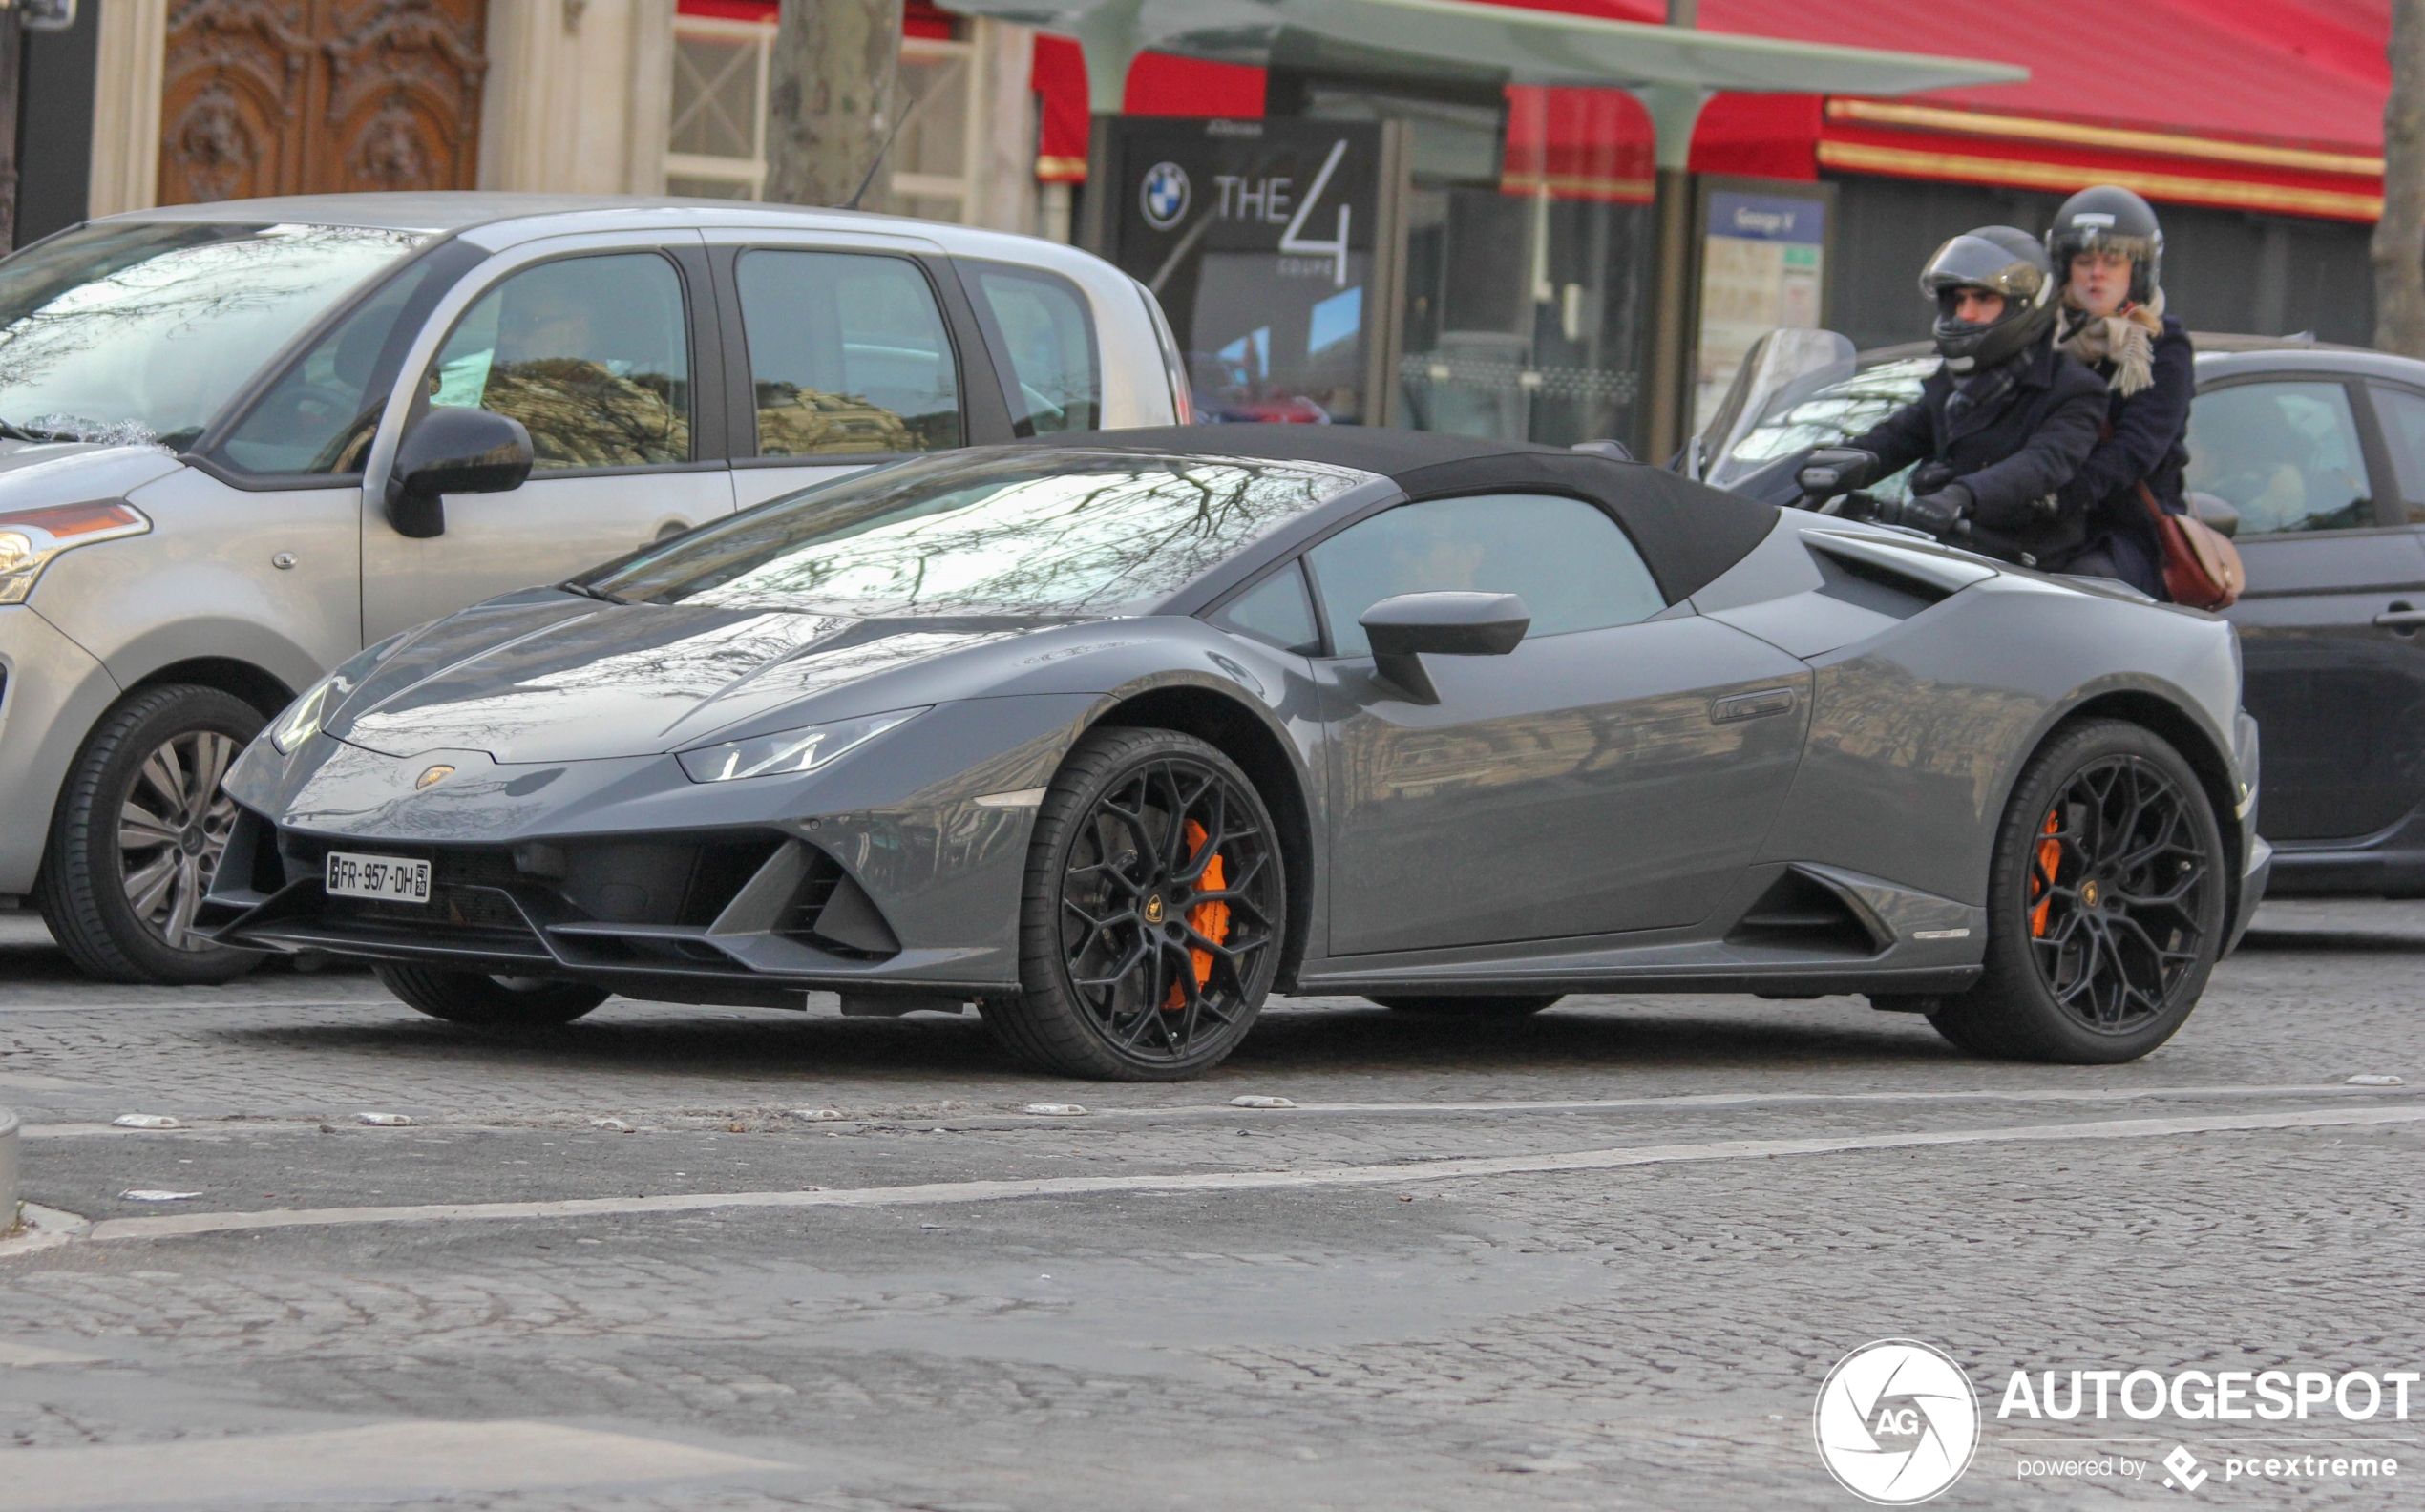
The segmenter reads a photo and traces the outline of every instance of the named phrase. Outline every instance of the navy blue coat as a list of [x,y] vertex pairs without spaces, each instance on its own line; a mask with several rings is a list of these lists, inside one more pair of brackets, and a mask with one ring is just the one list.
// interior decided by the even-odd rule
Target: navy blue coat
[[[2106,415],[2106,384],[2086,367],[2052,345],[2051,340],[2014,361],[2021,365],[2016,381],[1998,403],[1949,412],[1958,381],[1942,368],[1927,379],[1919,396],[1866,433],[1842,444],[1877,454],[1882,477],[1916,461],[1942,460],[1971,494],[1978,534],[1973,545],[2011,557],[2051,562],[2074,551],[2087,539],[2082,509],[2060,509],[2061,491],[2094,449]],[[2059,507],[2051,514],[2036,503],[2053,495]]]
[[[2166,315],[2153,346],[2152,385],[2127,397],[2110,391],[2105,416],[2110,434],[2100,440],[2063,490],[2061,499],[2066,512],[2077,511],[2086,519],[2090,540],[2119,533],[2137,538],[2154,556],[2158,551],[2155,531],[2135,486],[2143,479],[2161,504],[2170,513],[2185,513],[2184,472],[2188,458],[2183,439],[2195,391],[2193,345],[2178,319]],[[2091,368],[2109,382],[2114,365],[2108,360]]]

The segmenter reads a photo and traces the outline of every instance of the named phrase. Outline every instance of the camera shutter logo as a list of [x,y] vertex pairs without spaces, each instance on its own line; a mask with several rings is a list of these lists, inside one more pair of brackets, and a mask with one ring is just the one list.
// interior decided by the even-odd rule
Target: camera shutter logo
[[1820,1457],[1839,1482],[1861,1499],[1882,1505],[1908,1505],[1927,1501],[1952,1485],[1967,1470],[1977,1442],[1981,1418],[1974,1390],[1965,1372],[1946,1354],[1917,1341],[1891,1339],[1867,1344],[1841,1359],[1822,1386],[1814,1415],[1814,1431]]
[[1169,230],[1177,224],[1187,212],[1192,195],[1190,180],[1184,168],[1173,162],[1164,161],[1149,169],[1144,177],[1141,189],[1141,206],[1148,223],[1157,230]]

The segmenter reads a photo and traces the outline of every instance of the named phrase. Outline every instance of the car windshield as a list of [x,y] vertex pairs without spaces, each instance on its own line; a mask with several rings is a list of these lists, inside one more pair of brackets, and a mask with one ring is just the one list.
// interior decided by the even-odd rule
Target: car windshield
[[1940,359],[1931,355],[1879,363],[1851,377],[1806,389],[1795,385],[1782,391],[1765,415],[1725,455],[1711,466],[1707,482],[1723,489],[1780,458],[1815,448],[1832,446],[1863,432],[1918,395],[1924,380],[1937,368]]
[[50,240],[0,263],[0,418],[38,434],[189,446],[259,368],[313,321],[370,278],[409,256],[429,239],[416,233],[349,227],[167,222],[97,225]]
[[1375,480],[1372,473],[1314,463],[1024,449],[1011,453],[954,453],[862,473],[770,503],[612,566],[583,586],[635,601],[808,609],[861,616],[947,613],[1097,613],[1168,595],[1275,526],[1350,489]]

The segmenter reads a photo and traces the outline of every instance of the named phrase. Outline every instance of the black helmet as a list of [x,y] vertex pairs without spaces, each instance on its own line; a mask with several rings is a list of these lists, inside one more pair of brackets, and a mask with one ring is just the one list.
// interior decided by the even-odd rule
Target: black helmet
[[[1939,308],[1932,335],[1949,370],[1958,374],[1995,366],[2022,351],[2051,330],[2056,314],[2052,299],[2056,283],[2045,253],[2035,238],[2013,227],[1988,225],[1951,239],[1930,258],[1920,277],[1920,288]],[[1978,288],[2003,297],[2005,306],[1995,321],[1985,323],[1962,321],[1954,314],[1960,289]]]
[[2068,282],[2074,257],[2089,250],[2109,250],[2128,256],[2133,262],[2128,297],[2133,304],[2146,304],[2160,284],[2163,238],[2155,211],[2139,194],[2122,187],[2107,185],[2088,188],[2074,195],[2060,207],[2045,241],[2057,282]]

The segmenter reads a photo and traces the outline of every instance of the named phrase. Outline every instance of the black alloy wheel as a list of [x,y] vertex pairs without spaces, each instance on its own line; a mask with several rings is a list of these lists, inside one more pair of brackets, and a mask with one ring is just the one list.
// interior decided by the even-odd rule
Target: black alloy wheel
[[1991,892],[1988,972],[1971,992],[1948,999],[1933,1020],[1951,1041],[1982,1054],[2075,1063],[2113,1063],[2141,1057],[2175,1034],[2194,1007],[2218,956],[2225,925],[2227,862],[2213,807],[2191,768],[2168,744],[2139,726],[2097,720],[2061,732],[2023,773],[1999,834]]
[[237,815],[237,805],[221,789],[223,777],[264,721],[259,710],[221,689],[166,684],[129,693],[97,722],[71,768],[53,819],[39,888],[42,912],[53,937],[81,972],[104,980],[171,985],[222,983],[250,970],[264,958],[258,953],[222,948],[193,931],[194,912],[211,884]]
[[1249,778],[1226,756],[1206,743],[1172,730],[1114,728],[1094,731],[1071,753],[1039,808],[1022,907],[1022,997],[981,1004],[988,1025],[1023,1060],[1051,1071],[1106,1080],[1177,1080],[1198,1074],[1228,1056],[1250,1029],[1276,973],[1286,916],[1284,872],[1273,821]]
[[399,965],[379,965],[374,970],[381,984],[409,1006],[426,1015],[468,1027],[487,1029],[531,1029],[559,1027],[590,1013],[611,995],[606,989],[580,983]]

